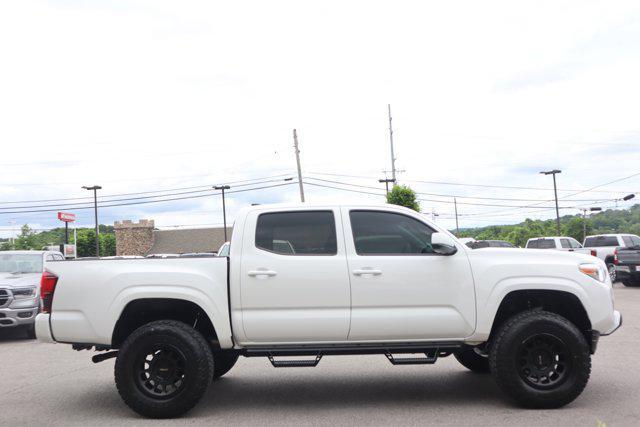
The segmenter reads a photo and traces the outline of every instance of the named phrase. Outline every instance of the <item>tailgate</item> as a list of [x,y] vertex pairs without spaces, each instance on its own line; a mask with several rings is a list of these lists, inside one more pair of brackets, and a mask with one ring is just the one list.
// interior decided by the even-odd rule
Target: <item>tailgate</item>
[[640,265],[640,249],[630,248],[619,248],[617,252],[617,258],[618,264],[629,265]]

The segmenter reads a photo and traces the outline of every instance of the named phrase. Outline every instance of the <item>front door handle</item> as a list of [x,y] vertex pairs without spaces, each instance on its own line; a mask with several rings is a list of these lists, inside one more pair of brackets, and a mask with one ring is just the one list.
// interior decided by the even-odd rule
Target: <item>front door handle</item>
[[266,276],[270,277],[278,275],[277,274],[277,272],[272,270],[252,270],[247,272],[247,274],[252,277],[261,276]]
[[376,269],[371,269],[366,268],[362,269],[359,269],[353,270],[353,274],[357,276],[368,275],[381,275],[383,271]]

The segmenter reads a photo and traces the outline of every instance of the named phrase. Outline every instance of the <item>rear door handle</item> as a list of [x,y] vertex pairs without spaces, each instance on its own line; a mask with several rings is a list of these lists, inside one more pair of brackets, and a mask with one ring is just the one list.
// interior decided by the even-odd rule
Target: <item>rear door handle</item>
[[366,268],[362,269],[359,269],[353,270],[353,274],[357,276],[368,275],[381,275],[383,271],[376,269],[371,269]]
[[247,272],[247,274],[252,277],[261,276],[266,276],[270,277],[278,275],[277,274],[277,272],[272,270],[252,270]]

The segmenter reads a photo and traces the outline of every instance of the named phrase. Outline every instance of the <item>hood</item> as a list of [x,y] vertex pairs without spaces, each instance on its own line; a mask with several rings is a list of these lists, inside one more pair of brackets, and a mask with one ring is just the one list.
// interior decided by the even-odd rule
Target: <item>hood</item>
[[15,288],[31,286],[38,286],[41,278],[41,274],[37,273],[11,274],[11,273],[2,272],[0,275],[0,288]]
[[562,251],[551,249],[533,249],[511,248],[482,248],[480,249],[470,249],[466,252],[474,255],[469,256],[504,257],[511,256],[509,257],[527,258],[533,261],[540,261],[546,259],[556,261],[564,260],[569,261],[574,261],[578,263],[598,263],[599,259],[589,255],[576,252]]

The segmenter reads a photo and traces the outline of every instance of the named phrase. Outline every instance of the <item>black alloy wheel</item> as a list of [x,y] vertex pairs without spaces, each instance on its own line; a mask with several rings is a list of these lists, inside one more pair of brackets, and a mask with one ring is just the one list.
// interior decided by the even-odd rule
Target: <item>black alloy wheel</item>
[[522,379],[530,386],[541,390],[554,388],[561,384],[567,377],[570,373],[572,356],[570,350],[560,338],[551,334],[542,333],[530,336],[521,343],[518,352],[518,356],[519,372]]

